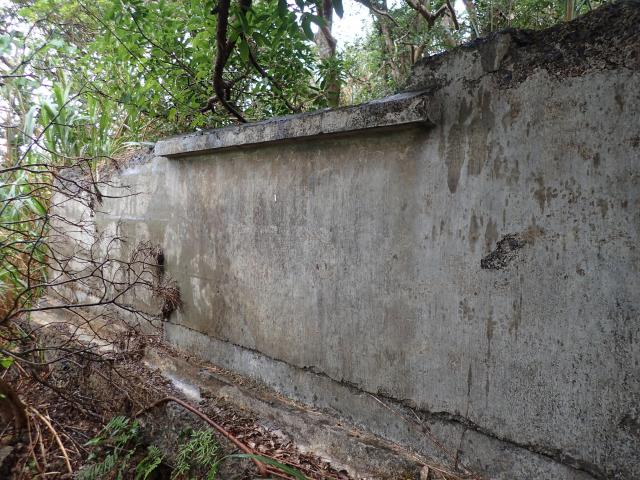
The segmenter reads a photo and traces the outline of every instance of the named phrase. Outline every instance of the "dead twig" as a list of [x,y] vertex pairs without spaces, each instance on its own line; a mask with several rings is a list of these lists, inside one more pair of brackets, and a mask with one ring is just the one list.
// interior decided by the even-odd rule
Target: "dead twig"
[[32,436],[31,424],[28,421],[27,426],[29,442],[28,453],[32,457],[37,470],[40,474],[44,474],[44,470],[40,464],[38,460],[37,455],[35,451],[35,447],[40,437],[40,432],[37,428],[35,440]]
[[73,474],[73,470],[70,462],[69,457],[63,443],[59,436],[57,432],[49,420],[37,410],[33,407],[29,407],[29,410],[35,415],[46,425],[53,436],[64,458],[67,469],[69,474]]
[[39,448],[43,463],[43,469],[46,470],[47,468],[47,458],[46,449],[44,445],[43,436],[41,432],[40,428],[37,423],[34,422],[35,425],[37,430],[37,435]]

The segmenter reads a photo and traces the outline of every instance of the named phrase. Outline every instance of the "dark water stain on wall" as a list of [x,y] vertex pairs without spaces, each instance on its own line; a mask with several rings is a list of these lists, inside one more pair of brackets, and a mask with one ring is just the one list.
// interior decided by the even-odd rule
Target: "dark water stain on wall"
[[486,227],[485,234],[485,251],[490,251],[492,247],[498,238],[497,225],[493,219],[489,219]]
[[469,243],[472,251],[475,251],[475,247],[480,235],[479,230],[480,230],[480,226],[476,217],[475,213],[472,213],[469,229]]
[[462,165],[464,161],[464,145],[463,141],[466,129],[465,122],[473,110],[473,105],[462,99],[459,109],[457,121],[451,127],[446,138],[446,153],[445,160],[447,167],[447,183],[451,193],[455,193],[459,182]]
[[480,89],[478,95],[478,104],[475,109],[475,114],[469,128],[467,138],[468,155],[467,174],[470,176],[476,176],[480,174],[484,165],[487,160],[489,148],[488,143],[488,139],[490,131],[489,126],[494,124],[494,119],[495,115],[491,109],[491,92]]

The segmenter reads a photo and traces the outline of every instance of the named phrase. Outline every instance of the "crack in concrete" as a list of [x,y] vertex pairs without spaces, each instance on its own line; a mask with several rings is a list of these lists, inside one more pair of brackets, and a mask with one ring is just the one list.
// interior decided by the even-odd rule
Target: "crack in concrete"
[[415,407],[415,401],[404,399],[398,399],[386,394],[368,392],[349,381],[339,381],[313,367],[298,367],[282,362],[293,368],[300,368],[311,372],[316,375],[322,376],[342,385],[357,393],[369,394],[382,399],[397,407],[406,408],[418,415],[422,416],[421,420],[446,422],[458,424],[468,429],[490,438],[547,458],[555,462],[580,472],[586,473],[598,480],[605,480],[609,477],[603,469],[592,463],[584,461],[566,454],[560,449],[541,445],[524,443],[497,434],[479,425],[469,418],[462,415],[445,411],[434,412],[424,409]]
[[[571,456],[565,453],[561,449],[542,445],[522,442],[497,434],[486,428],[479,425],[472,420],[460,414],[443,411],[434,412],[426,409],[416,407],[414,402],[409,399],[398,399],[386,393],[374,393],[362,388],[357,384],[344,379],[338,380],[315,366],[298,366],[268,355],[254,348],[248,347],[226,340],[216,339],[239,349],[246,351],[273,362],[279,363],[294,369],[304,371],[329,380],[346,388],[355,395],[370,395],[376,398],[385,400],[397,408],[408,409],[420,417],[421,421],[432,422],[437,421],[445,423],[453,423],[492,439],[546,458],[552,461],[577,471],[588,474],[597,480],[607,480],[609,474],[602,468],[592,463]],[[202,335],[206,334],[184,325],[173,323],[173,324]],[[420,425],[428,429],[428,425]],[[403,415],[397,414],[403,418]]]
[[[586,473],[599,480],[604,480],[609,478],[605,472],[595,464],[578,459],[566,454],[559,449],[537,444],[530,444],[514,440],[497,434],[479,425],[468,418],[458,414],[454,414],[444,411],[436,412],[420,409],[414,409],[415,413],[422,414],[427,420],[432,419],[445,422],[453,422],[461,425],[468,429],[499,441],[528,451],[532,453],[546,457],[553,461],[578,471]],[[411,408],[402,404],[402,401],[394,400],[398,403],[406,408]],[[386,399],[390,402],[394,399]]]

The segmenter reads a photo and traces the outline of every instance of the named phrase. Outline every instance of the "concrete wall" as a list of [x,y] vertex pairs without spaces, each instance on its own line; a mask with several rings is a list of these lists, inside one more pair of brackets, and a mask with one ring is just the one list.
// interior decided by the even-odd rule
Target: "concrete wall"
[[367,393],[375,394],[401,412],[413,412],[469,465],[492,478],[640,478],[640,56],[640,7],[628,2],[542,34],[509,32],[418,64],[409,86],[414,92],[360,107],[290,118],[165,140],[156,145],[156,156],[131,163],[116,179],[142,193],[126,199],[106,200],[96,217],[99,229],[159,243],[164,248],[167,272],[177,280],[185,306],[166,322],[166,338],[179,347],[256,378],[300,401],[336,412],[373,431],[428,455],[439,453],[424,432],[412,431],[399,419],[376,409]]

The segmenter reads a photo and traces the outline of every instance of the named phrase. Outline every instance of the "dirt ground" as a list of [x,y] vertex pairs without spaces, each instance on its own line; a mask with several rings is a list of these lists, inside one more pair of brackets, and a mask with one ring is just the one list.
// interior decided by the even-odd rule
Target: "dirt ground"
[[[169,478],[176,451],[186,429],[211,428],[206,422],[173,400],[148,410],[155,401],[171,396],[183,401],[217,424],[254,453],[270,457],[301,472],[308,479],[348,479],[348,474],[336,470],[320,459],[300,452],[295,445],[259,424],[248,414],[213,398],[205,398],[198,404],[187,399],[159,373],[144,366],[141,360],[146,342],[153,341],[147,338],[129,347],[126,353],[98,354],[88,349],[66,347],[67,352],[59,349],[46,359],[46,367],[32,367],[25,363],[15,364],[2,372],[5,380],[15,387],[26,407],[29,421],[20,438],[16,438],[12,421],[6,417],[0,432],[0,479],[57,479],[74,478],[93,455],[100,454],[96,447],[87,446],[87,442],[99,434],[105,424],[116,415],[139,419],[145,442],[156,444],[165,452],[164,466],[155,474],[155,478]],[[233,459],[223,463],[217,478],[226,479],[261,478],[256,465],[249,459]],[[224,435],[214,430],[216,440],[225,454],[242,452]],[[267,475],[274,478],[295,478],[274,468]],[[134,471],[130,468],[123,478],[134,478]],[[102,478],[115,478],[115,474]]]

